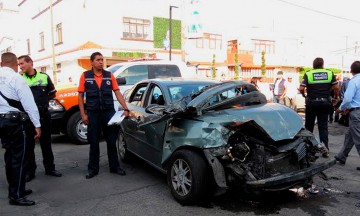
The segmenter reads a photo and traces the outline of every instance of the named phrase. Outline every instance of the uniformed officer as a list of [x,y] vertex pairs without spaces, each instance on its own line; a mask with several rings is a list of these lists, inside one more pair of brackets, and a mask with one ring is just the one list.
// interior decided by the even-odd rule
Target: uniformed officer
[[[305,73],[304,77],[299,89],[303,96],[305,97],[305,88],[307,93],[305,102],[306,106],[305,117],[305,128],[310,131],[313,132],[316,117],[319,131],[320,142],[324,143],[328,150],[329,149],[328,142],[328,119],[330,107],[332,104],[330,94],[333,89],[335,98],[339,98],[339,89],[337,83],[338,83],[332,71],[327,70],[323,68],[324,64],[324,60],[321,58],[316,58],[313,62],[313,69]],[[324,152],[322,157],[329,157],[329,152]]]
[[[99,143],[101,131],[104,133],[104,136],[107,143],[107,149],[110,172],[121,175],[126,175],[125,171],[121,169],[118,159],[116,145],[117,134],[119,129],[117,126],[107,126],[107,124],[115,113],[114,104],[112,94],[113,90],[118,101],[124,109],[124,115],[128,116],[129,112],[122,94],[120,93],[118,85],[115,78],[111,72],[103,70],[103,57],[101,53],[95,51],[90,58],[92,69],[83,73],[80,79],[78,91],[79,91],[79,106],[82,120],[88,127],[87,139],[90,144],[90,148],[87,179],[92,178],[98,174],[99,170]],[[86,93],[86,114],[84,107],[84,93]]]
[[[18,57],[20,69],[21,69],[23,78],[25,79],[32,92],[37,106],[40,114],[40,120],[42,127],[42,135],[40,139],[39,139],[43,157],[43,163],[45,170],[45,175],[53,176],[57,177],[61,177],[63,175],[61,173],[55,170],[54,158],[51,145],[51,115],[48,110],[49,104],[49,100],[55,97],[56,90],[53,83],[48,75],[44,73],[38,72],[33,68],[33,62],[31,58],[27,55],[22,56]],[[25,159],[25,163],[26,181],[28,182],[32,180],[35,176],[36,165],[34,149],[35,147],[35,140],[33,139],[34,127],[30,123],[26,129],[27,137],[26,143],[27,141],[27,151]]]
[[5,149],[5,167],[7,179],[9,185],[8,192],[9,204],[16,205],[28,206],[36,204],[35,202],[27,199],[25,196],[31,194],[32,190],[25,190],[25,179],[23,165],[24,165],[25,143],[24,123],[29,117],[35,128],[35,137],[36,139],[40,137],[41,133],[39,117],[39,113],[33,98],[31,91],[22,77],[16,73],[18,70],[18,63],[16,55],[9,52],[1,54],[0,83],[0,138]]

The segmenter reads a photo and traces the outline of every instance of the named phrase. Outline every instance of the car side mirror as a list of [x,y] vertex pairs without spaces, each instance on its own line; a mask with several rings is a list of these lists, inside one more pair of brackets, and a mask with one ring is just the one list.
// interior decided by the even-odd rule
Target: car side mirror
[[120,85],[126,85],[126,81],[125,77],[118,77],[120,78],[116,78],[116,80],[119,86]]

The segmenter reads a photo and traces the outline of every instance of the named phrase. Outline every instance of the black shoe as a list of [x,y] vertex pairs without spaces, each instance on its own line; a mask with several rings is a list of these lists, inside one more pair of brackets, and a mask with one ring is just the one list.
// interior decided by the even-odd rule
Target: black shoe
[[28,182],[29,182],[35,178],[35,174],[27,174],[25,177],[25,181]]
[[114,170],[110,170],[111,173],[114,173],[120,175],[126,175],[126,173],[123,169],[119,168],[118,168]]
[[337,163],[341,165],[345,165],[345,161],[341,160],[339,157],[335,156],[334,157]]
[[356,170],[360,171],[360,167],[357,167]]
[[61,174],[60,172],[55,170],[50,170],[52,171],[45,171],[45,175],[47,175],[57,177],[61,177],[62,176],[62,172]]
[[30,206],[35,205],[35,202],[27,199],[28,198],[23,197],[21,198],[16,199],[14,198],[10,198],[9,203],[9,204],[13,205],[26,206]]
[[99,174],[96,172],[89,172],[85,177],[87,178],[85,179],[90,179]]

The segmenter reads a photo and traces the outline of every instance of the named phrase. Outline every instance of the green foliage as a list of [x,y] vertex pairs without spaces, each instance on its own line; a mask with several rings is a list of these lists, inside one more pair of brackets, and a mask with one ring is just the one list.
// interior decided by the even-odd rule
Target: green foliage
[[215,54],[213,54],[212,67],[212,78],[215,79],[216,79],[217,75],[215,63],[216,61],[215,60],[215,56],[216,58]]
[[149,56],[149,54],[140,52],[113,52],[113,56],[119,57],[122,58],[138,58],[145,57]]
[[266,73],[266,65],[265,61],[266,63],[265,56],[265,51],[262,51],[261,54],[261,63],[262,61],[261,66],[261,74],[264,76]]
[[[169,29],[169,18],[155,17],[153,19],[153,28],[154,48],[163,48],[163,39],[166,38],[166,34]],[[181,49],[182,45],[181,36],[181,21],[172,19],[172,48],[175,49]]]
[[239,66],[238,57],[238,53],[235,53],[235,72],[234,79],[237,80],[239,79]]

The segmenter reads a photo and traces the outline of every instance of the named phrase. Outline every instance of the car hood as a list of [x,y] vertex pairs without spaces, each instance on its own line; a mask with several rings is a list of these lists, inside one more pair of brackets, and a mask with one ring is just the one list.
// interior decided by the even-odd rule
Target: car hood
[[[251,106],[221,110],[212,112],[208,112],[201,117],[202,120],[206,122],[216,123],[220,124],[229,129],[233,129],[235,130],[242,125],[246,125],[249,129],[249,133],[253,133],[257,137],[261,135],[260,132],[265,132],[271,139],[275,141],[294,138],[301,129],[303,124],[300,116],[294,111],[283,105],[275,103],[270,103],[266,104],[256,105]],[[254,131],[255,127],[260,130]],[[251,129],[248,127],[253,126]]]
[[[266,103],[266,99],[264,95],[257,91],[254,86],[249,83],[242,81],[232,81],[211,86],[204,89],[197,94],[188,96],[165,107],[156,105],[147,109],[151,112],[158,114],[160,117],[147,122],[141,125],[149,124],[175,117],[179,118],[197,118],[209,123],[217,123],[222,125],[227,128],[231,129],[246,123],[250,126],[254,127],[265,133],[270,138],[275,141],[286,139],[291,139],[299,132],[302,127],[302,119],[295,111],[283,105],[274,103]],[[236,88],[247,89],[246,93],[215,104],[210,107],[208,105],[211,98],[225,91],[234,89]],[[236,107],[236,105],[246,102],[244,106]],[[246,105],[247,104],[259,104],[257,105]]]

